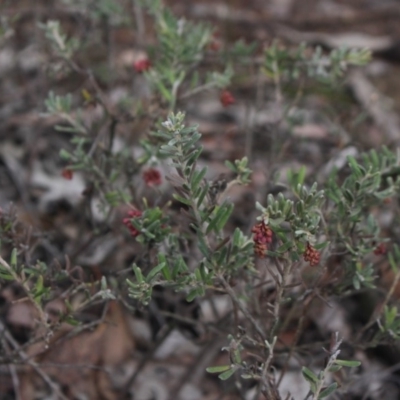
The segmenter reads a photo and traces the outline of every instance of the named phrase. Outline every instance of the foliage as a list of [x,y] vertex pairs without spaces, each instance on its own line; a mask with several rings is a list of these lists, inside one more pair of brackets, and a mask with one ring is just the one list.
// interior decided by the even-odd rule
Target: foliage
[[[119,234],[142,249],[143,257],[134,261],[122,279],[103,276],[99,282],[79,281],[74,290],[84,291],[86,298],[80,309],[104,298],[134,299],[134,308],[151,304],[154,287],[167,287],[184,294],[189,302],[198,301],[213,293],[226,293],[247,327],[235,326],[228,339],[229,364],[209,367],[207,372],[218,373],[220,379],[251,379],[258,382],[259,391],[269,398],[274,379],[269,371],[277,359],[275,355],[280,335],[285,331],[290,313],[307,314],[308,304],[318,296],[329,302],[332,296],[346,296],[375,288],[379,271],[371,256],[378,245],[389,241],[382,238],[379,223],[371,211],[397,195],[399,188],[400,157],[387,148],[367,152],[358,157],[347,157],[347,171],[333,170],[327,179],[318,183],[301,168],[289,171],[281,191],[256,204],[257,213],[251,233],[239,227],[229,225],[236,207],[228,195],[233,186],[251,184],[251,158],[225,161],[232,175],[221,183],[209,180],[207,167],[200,162],[203,152],[202,137],[198,127],[187,124],[184,111],[185,101],[201,92],[227,88],[253,61],[254,47],[239,43],[222,55],[225,65],[210,72],[203,68],[213,36],[211,27],[177,18],[158,1],[142,3],[155,23],[156,43],[148,52],[150,61],[141,72],[148,83],[157,109],[150,109],[149,103],[126,99],[135,107],[111,107],[101,84],[101,78],[88,68],[79,66],[76,56],[84,39],[65,35],[59,21],[48,21],[41,26],[54,55],[62,60],[64,68],[85,78],[90,86],[79,93],[57,94],[51,90],[45,103],[46,115],[58,121],[55,128],[70,137],[70,146],[60,151],[60,157],[71,171],[81,174],[91,187],[90,196],[98,199],[104,227],[111,229],[113,215],[124,206],[138,212],[125,217],[131,236],[121,222]],[[328,86],[338,83],[350,66],[362,66],[370,59],[368,50],[337,49],[327,54],[320,48],[310,50],[303,44],[293,51],[275,43],[264,50],[259,70],[276,91],[276,102],[285,107],[278,123],[289,122],[290,103],[282,85],[293,82],[301,88],[305,80]],[[43,325],[54,330],[46,319],[44,307],[54,293],[54,287],[69,274],[64,270],[56,272],[43,262],[24,263],[24,249],[15,247],[7,236],[12,230],[12,223],[1,217],[1,240],[6,249],[13,245],[8,260],[0,258],[0,277],[2,281],[17,282],[36,309]],[[400,329],[397,306],[393,303],[394,284],[388,292],[380,312],[373,315],[359,337],[365,347],[400,339]],[[338,359],[341,341],[335,334],[325,365],[302,368],[303,376],[309,382],[312,399],[323,399],[340,388],[337,382],[329,382],[328,372],[335,372],[344,367],[357,367],[359,362]],[[136,155],[127,147],[115,146],[117,126],[150,115],[149,122],[138,144],[140,152]],[[124,12],[117,2],[65,2],[83,8],[95,22],[105,17],[112,26],[122,21]],[[160,204],[150,200],[137,188],[143,168],[155,166],[163,170],[167,183],[159,188]],[[265,304],[266,314],[257,311],[255,294],[265,271],[273,284],[274,295]],[[387,256],[397,282],[399,277],[400,250],[395,245]],[[88,102],[101,109],[101,121],[89,121],[84,114]],[[313,268],[309,282],[299,281],[308,262]],[[295,341],[290,349],[281,350],[289,360],[297,350]],[[332,271],[336,257],[340,257],[341,271]],[[72,320],[77,310],[72,308],[63,318]],[[366,338],[363,334],[370,327],[375,327],[372,337]],[[303,328],[299,322],[296,337],[297,341]],[[262,361],[249,357],[256,352]]]

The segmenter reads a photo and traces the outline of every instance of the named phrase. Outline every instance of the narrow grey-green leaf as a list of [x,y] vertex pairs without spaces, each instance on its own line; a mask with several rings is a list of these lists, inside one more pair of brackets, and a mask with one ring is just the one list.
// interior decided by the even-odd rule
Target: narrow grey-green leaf
[[220,373],[226,371],[232,367],[229,365],[221,365],[223,366],[218,366],[210,367],[206,368],[206,371],[210,373]]
[[159,273],[165,268],[166,264],[165,262],[162,262],[151,270],[147,276],[146,279],[147,283],[148,282],[152,281],[156,276]]
[[322,399],[328,396],[334,392],[337,389],[338,385],[336,382],[334,382],[322,391],[321,392],[318,397],[318,399]]
[[350,360],[340,360],[338,359],[334,361],[335,364],[340,365],[346,367],[357,367],[361,365],[361,363],[360,361]]
[[197,206],[199,207],[201,206],[206,195],[208,193],[209,187],[208,182],[204,187],[197,200]]
[[198,187],[205,175],[207,171],[207,167],[204,167],[203,169],[194,173],[193,176],[191,183],[191,188],[193,192],[197,192],[196,191]]
[[230,378],[236,371],[236,369],[234,368],[232,368],[223,373],[218,376],[219,379],[222,380],[226,380]]
[[191,202],[190,200],[176,194],[173,194],[173,198],[184,204],[189,205],[187,206],[191,206]]
[[316,384],[318,383],[318,378],[316,374],[308,368],[306,367],[302,367],[302,374],[304,378],[308,381],[313,383]]
[[133,268],[135,274],[136,280],[140,283],[142,283],[144,280],[143,275],[141,270],[138,266],[134,265]]

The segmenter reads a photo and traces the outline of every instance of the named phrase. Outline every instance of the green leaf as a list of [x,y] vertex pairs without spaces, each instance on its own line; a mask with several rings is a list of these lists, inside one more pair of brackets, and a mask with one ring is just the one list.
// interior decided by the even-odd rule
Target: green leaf
[[76,127],[72,127],[59,125],[55,125],[54,129],[59,132],[77,133],[84,133],[86,132],[82,131]]
[[198,171],[195,172],[191,181],[191,188],[193,192],[197,192],[196,191],[198,187],[205,175],[207,171],[207,167],[204,167],[202,170]]
[[226,162],[225,160],[225,166],[226,166],[234,172],[237,172],[237,169],[233,163],[227,160]]
[[325,248],[329,243],[328,241],[324,241],[326,242],[322,242],[314,245],[314,248],[317,250],[321,250]]
[[332,393],[337,389],[338,385],[336,382],[334,382],[326,388],[319,394],[318,399],[322,399],[328,396]]
[[229,365],[221,365],[223,366],[218,366],[210,367],[206,368],[206,371],[210,373],[219,373],[224,372],[230,369],[232,367]]
[[166,267],[161,270],[161,271],[164,277],[167,281],[171,281],[173,279],[170,269],[167,265],[166,262],[164,262],[165,266]]
[[336,359],[334,362],[335,364],[346,367],[357,367],[361,365],[361,362],[359,361],[342,360]]
[[208,193],[209,187],[208,183],[206,183],[203,188],[198,198],[197,199],[197,207],[199,207],[201,206],[206,195]]
[[59,153],[60,157],[65,160],[69,160],[71,158],[71,154],[67,151],[65,149],[61,149]]
[[201,294],[201,290],[198,289],[200,288],[195,288],[191,290],[186,297],[186,300],[189,302],[193,301],[193,300]]
[[335,372],[339,371],[342,367],[343,366],[337,365],[331,365],[333,366],[329,367],[328,371],[331,372]]
[[234,206],[235,205],[231,204],[229,205],[228,205],[224,214],[222,215],[217,224],[217,231],[221,231],[224,227],[232,213]]
[[[13,281],[14,279],[14,277],[10,274],[5,273],[7,272],[1,271],[0,274],[0,278],[6,280]],[[0,267],[1,269],[1,265]]]
[[13,248],[11,255],[10,265],[15,269],[17,265],[17,249],[15,248]]
[[[228,248],[225,244],[224,248],[223,246],[220,251],[214,253],[214,257],[216,258],[216,262],[218,266],[220,266],[225,265],[228,252]],[[228,238],[227,238],[228,240],[230,239]]]
[[355,274],[353,277],[353,285],[356,290],[360,290],[361,285],[359,280],[357,276]]
[[236,368],[232,368],[223,373],[218,376],[219,379],[222,380],[226,380],[230,378],[236,371]]
[[288,250],[293,246],[293,242],[291,241],[287,241],[287,242],[280,246],[276,251],[278,253],[284,253]]
[[209,255],[209,250],[207,245],[205,241],[203,236],[201,235],[200,234],[197,238],[198,240],[197,244],[199,249],[201,252],[203,256],[207,258]]
[[233,206],[232,204],[228,205],[226,204],[222,204],[217,210],[214,217],[213,217],[208,226],[206,230],[207,234],[211,232],[213,230],[217,232],[219,232],[224,226],[230,215],[233,210]]
[[362,166],[358,164],[355,158],[351,156],[348,156],[348,162],[350,167],[356,178],[360,178],[365,174],[365,170]]
[[146,282],[151,282],[156,276],[159,273],[165,268],[166,264],[167,263],[163,262],[161,263],[152,269],[149,273],[146,278]]
[[[170,92],[160,80],[159,80],[155,83],[162,96],[169,102],[171,101],[172,97]],[[153,83],[155,80],[156,79],[152,79]]]
[[34,290],[34,297],[36,298],[40,297],[44,290],[43,278],[44,277],[40,275],[37,280]]
[[396,306],[390,307],[386,306],[384,311],[385,319],[385,325],[386,327],[390,327],[393,323],[397,315],[397,308]]
[[306,167],[304,165],[299,169],[297,177],[297,183],[302,184],[304,183],[304,181],[306,173]]
[[189,199],[183,198],[183,197],[176,194],[173,194],[173,198],[184,204],[187,204],[185,205],[191,206],[191,201]]
[[136,280],[140,283],[144,282],[144,278],[141,269],[135,264],[133,267],[134,272],[135,274]]
[[81,325],[80,324],[80,322],[71,316],[67,316],[64,321],[70,325],[75,326]]
[[312,383],[317,384],[319,380],[316,374],[308,368],[306,367],[302,367],[302,374],[305,379],[309,382]]
[[[203,150],[204,149],[200,146],[197,150],[193,152],[190,157],[186,160],[186,164],[189,166],[193,165],[196,162]],[[199,140],[197,137],[195,141],[193,137],[192,143],[193,141],[193,145],[194,143]]]

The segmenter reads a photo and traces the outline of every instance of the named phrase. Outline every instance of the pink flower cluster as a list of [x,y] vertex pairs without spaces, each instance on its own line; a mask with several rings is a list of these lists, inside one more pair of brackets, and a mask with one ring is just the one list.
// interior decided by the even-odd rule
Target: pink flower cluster
[[128,217],[127,217],[123,219],[123,223],[129,230],[132,237],[137,237],[141,232],[134,227],[131,221],[132,219],[141,217],[142,216],[142,212],[138,210],[132,210],[128,212]]
[[319,264],[320,260],[320,254],[314,247],[309,244],[311,243],[307,243],[306,249],[303,255],[303,257],[305,261],[310,263],[310,266],[315,266]]
[[264,259],[267,249],[268,251],[268,246],[272,241],[272,236],[273,232],[263,221],[254,226],[252,229],[254,245],[254,251],[257,256]]
[[149,70],[151,67],[152,66],[150,60],[146,58],[141,58],[143,59],[140,59],[135,62],[134,62],[133,66],[136,72],[141,73],[142,73]]
[[162,181],[162,177],[160,171],[154,168],[149,168],[143,172],[143,178],[147,186],[157,186],[161,185]]
[[374,254],[377,255],[382,255],[386,254],[387,250],[386,245],[384,243],[380,243],[374,250]]
[[235,103],[235,99],[233,95],[230,91],[226,90],[223,90],[220,95],[220,101],[223,107],[227,107]]

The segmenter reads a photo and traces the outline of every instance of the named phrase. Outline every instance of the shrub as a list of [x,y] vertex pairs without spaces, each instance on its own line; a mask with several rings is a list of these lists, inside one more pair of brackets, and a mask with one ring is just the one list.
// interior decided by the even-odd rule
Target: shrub
[[[211,26],[191,22],[176,17],[158,1],[143,2],[154,24],[157,43],[132,64],[132,75],[144,77],[151,90],[150,99],[137,99],[130,93],[117,104],[111,103],[104,74],[80,63],[79,59],[92,38],[68,37],[58,21],[48,21],[40,25],[55,57],[49,67],[53,73],[80,77],[85,86],[81,93],[56,94],[53,89],[45,102],[46,115],[57,120],[56,128],[71,140],[60,153],[66,185],[78,174],[86,181],[85,201],[88,206],[98,205],[100,217],[87,212],[84,217],[96,238],[110,232],[123,238],[124,246],[133,246],[137,254],[128,271],[121,265],[96,277],[77,276],[66,265],[27,257],[30,250],[19,243],[17,219],[11,211],[1,213],[1,241],[5,257],[0,259],[1,281],[17,283],[34,308],[41,325],[47,332],[56,332],[62,322],[81,325],[77,313],[100,301],[118,300],[134,309],[143,309],[152,302],[153,292],[161,287],[183,293],[188,303],[221,294],[229,296],[233,309],[227,342],[228,364],[208,367],[208,372],[219,373],[219,379],[251,379],[265,398],[276,398],[277,388],[292,358],[302,351],[299,344],[312,303],[318,299],[327,302],[383,288],[375,257],[386,256],[395,277],[380,303],[347,344],[350,349],[371,347],[398,339],[400,331],[393,295],[399,279],[400,249],[381,233],[380,223],[371,211],[382,208],[399,193],[399,156],[386,148],[366,152],[357,157],[348,157],[346,169],[332,168],[323,178],[308,174],[305,167],[289,169],[286,176],[269,174],[267,185],[280,188],[255,204],[257,216],[246,226],[235,226],[234,217],[238,207],[229,196],[233,187],[252,183],[252,160],[244,154],[240,160],[226,160],[227,178],[212,181],[202,160],[203,150],[200,129],[187,122],[183,111],[188,100],[212,89],[225,108],[241,102],[234,92],[235,84],[255,67],[274,89],[277,117],[273,125],[271,148],[279,152],[283,145],[281,131],[296,124],[294,112],[306,86],[332,88],[340,83],[349,67],[363,65],[369,61],[369,51],[341,49],[328,53],[302,45],[293,50],[276,42],[261,50],[241,42],[223,49],[216,45]],[[321,399],[338,389],[338,383],[328,375],[344,367],[357,367],[360,363],[339,358],[341,339],[333,332],[330,344],[309,343],[309,353],[317,359],[325,345],[326,362],[313,362],[309,356],[301,372],[310,385],[310,398]],[[95,25],[103,21],[106,33],[115,24],[126,24],[123,9],[117,2],[101,1],[91,8],[89,0],[73,5],[82,7]],[[117,146],[118,127],[137,121],[144,127],[133,152],[126,138],[122,146]],[[47,317],[46,303],[59,296],[61,286],[66,307],[54,324]],[[295,327],[290,345],[281,343],[289,325]],[[97,107],[99,116],[91,121],[85,116],[87,107]],[[206,67],[211,52],[219,52],[211,73]],[[77,307],[70,306],[77,291],[86,297]],[[270,170],[280,168],[276,160],[271,156]],[[273,365],[280,367],[280,375],[270,372]],[[354,357],[353,351],[347,351],[346,357]]]

